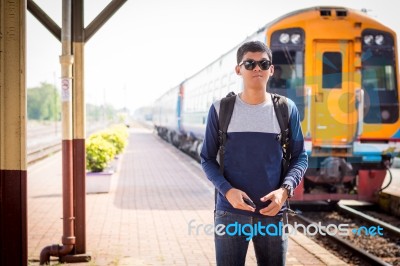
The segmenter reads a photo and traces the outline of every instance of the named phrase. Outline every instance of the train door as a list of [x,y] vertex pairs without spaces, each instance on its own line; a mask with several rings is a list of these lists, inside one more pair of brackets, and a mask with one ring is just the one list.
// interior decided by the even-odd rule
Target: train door
[[336,42],[316,41],[314,44],[315,52],[313,71],[314,82],[315,86],[314,101],[314,111],[313,146],[318,149],[325,148],[332,149],[339,148],[343,148],[347,151],[350,146],[355,130],[353,113],[354,109],[354,93],[350,87],[352,76],[350,71],[350,55],[351,43],[342,41]]
[[176,111],[177,123],[177,128],[178,132],[182,132],[182,112],[184,92],[184,88],[183,84],[184,83],[180,84],[178,94]]

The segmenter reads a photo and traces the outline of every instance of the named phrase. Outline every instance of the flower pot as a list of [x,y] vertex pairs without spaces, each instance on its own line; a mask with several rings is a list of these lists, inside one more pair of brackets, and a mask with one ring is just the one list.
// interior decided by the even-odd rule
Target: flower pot
[[104,170],[106,171],[98,172],[87,172],[86,175],[86,192],[87,194],[94,193],[108,193],[110,190],[111,183],[111,179],[115,171],[111,170]]

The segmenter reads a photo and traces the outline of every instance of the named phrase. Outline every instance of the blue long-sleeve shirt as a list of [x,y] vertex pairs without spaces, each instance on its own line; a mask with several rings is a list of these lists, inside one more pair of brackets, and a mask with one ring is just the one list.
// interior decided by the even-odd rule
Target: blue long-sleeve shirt
[[[220,168],[217,158],[220,144],[218,138],[219,123],[218,118],[220,101],[215,102],[210,108],[207,121],[205,136],[201,153],[201,164],[208,178],[218,190],[216,209],[247,215],[260,216],[259,210],[267,206],[270,202],[261,202],[260,198],[277,189],[282,185],[280,178],[281,174],[282,148],[277,136],[281,131],[277,120],[272,102],[270,98],[263,103],[256,105],[251,105],[242,101],[237,95],[235,104],[228,130],[224,156],[224,176],[220,172]],[[288,98],[291,162],[283,182],[296,188],[300,182],[307,168],[307,156],[304,146],[304,140],[300,124],[299,114],[294,102]],[[256,213],[234,209],[225,197],[226,193],[232,188],[236,188],[246,192],[256,205]]]

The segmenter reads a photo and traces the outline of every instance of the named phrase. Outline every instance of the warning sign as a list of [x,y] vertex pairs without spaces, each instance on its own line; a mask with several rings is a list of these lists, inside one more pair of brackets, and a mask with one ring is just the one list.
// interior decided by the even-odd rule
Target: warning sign
[[61,98],[63,102],[68,101],[70,101],[71,97],[71,95],[70,90],[71,92],[70,85],[70,79],[66,78],[63,78],[61,82]]

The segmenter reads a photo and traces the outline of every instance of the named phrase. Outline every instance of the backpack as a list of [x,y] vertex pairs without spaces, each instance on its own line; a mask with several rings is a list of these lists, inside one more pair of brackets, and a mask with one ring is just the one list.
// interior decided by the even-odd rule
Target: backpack
[[[281,132],[277,137],[281,144],[282,148],[283,156],[281,165],[282,169],[281,174],[281,183],[283,183],[283,180],[289,167],[291,155],[289,148],[289,122],[288,105],[286,97],[276,94],[271,93],[273,103],[275,112],[281,131]],[[224,156],[227,133],[227,130],[230,122],[234,107],[236,96],[234,92],[230,92],[227,96],[222,99],[220,103],[219,118],[219,132],[218,130],[220,148],[219,146],[219,153],[220,173],[223,174],[224,172]]]

